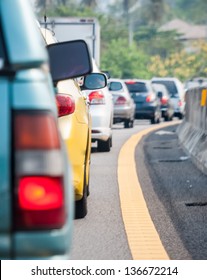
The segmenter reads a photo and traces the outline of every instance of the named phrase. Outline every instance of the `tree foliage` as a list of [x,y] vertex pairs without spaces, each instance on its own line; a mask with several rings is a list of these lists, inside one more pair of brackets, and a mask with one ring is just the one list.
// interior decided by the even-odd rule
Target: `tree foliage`
[[206,0],[176,0],[175,12],[175,16],[176,15],[181,18],[190,22],[193,22],[199,24],[206,24],[207,22],[206,18],[207,10],[207,4]]
[[142,51],[138,49],[136,45],[128,46],[128,43],[126,39],[118,38],[120,39],[113,39],[109,44],[104,52],[103,51],[101,65],[102,69],[106,69],[110,72],[111,76],[121,78],[136,78],[134,77],[150,78],[150,77],[146,70],[149,61],[149,57],[142,52]]
[[[191,22],[200,23],[206,23],[206,0],[140,0],[141,6],[136,6],[137,0],[117,0],[114,4],[109,6],[107,12],[103,13],[98,12],[97,0],[92,1],[86,0],[35,0],[39,18],[47,12],[47,16],[62,16],[97,17],[101,25],[101,68],[110,71],[113,77],[126,78],[150,78],[153,76],[176,76],[183,81],[193,76],[207,76],[207,43],[201,42],[195,47],[196,51],[192,53],[186,52],[182,43],[177,40],[176,32],[158,32],[158,28],[162,22],[169,20],[174,16],[178,16]],[[129,45],[129,23],[133,23],[133,40],[131,45]]]

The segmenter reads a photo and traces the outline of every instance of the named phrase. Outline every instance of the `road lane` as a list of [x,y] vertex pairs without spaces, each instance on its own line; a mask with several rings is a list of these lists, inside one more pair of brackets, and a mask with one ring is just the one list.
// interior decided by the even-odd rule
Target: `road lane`
[[75,225],[73,243],[71,255],[71,259],[88,260],[99,260],[103,259],[110,260],[117,260],[132,259],[131,253],[128,244],[124,226],[123,223],[119,199],[119,192],[117,178],[117,168],[119,151],[123,145],[131,135],[149,126],[149,121],[136,121],[136,124],[134,128],[124,129],[122,124],[113,125],[113,147],[109,153],[98,153],[94,147],[92,150],[90,184],[90,195],[88,199],[88,213],[86,218],[74,221]]

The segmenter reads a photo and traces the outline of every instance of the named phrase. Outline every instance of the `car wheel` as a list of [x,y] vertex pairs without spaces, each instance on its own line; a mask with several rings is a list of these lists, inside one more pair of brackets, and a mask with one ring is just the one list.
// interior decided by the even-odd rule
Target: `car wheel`
[[167,114],[164,118],[164,122],[165,120],[166,122],[170,120],[169,114],[168,116]]
[[156,122],[155,116],[154,116],[150,119],[151,123],[151,124],[155,124]]
[[183,119],[183,114],[181,113],[180,112],[179,117],[180,120]]
[[130,119],[126,119],[124,122],[124,128],[130,128],[130,123],[131,123]]
[[82,199],[75,202],[75,219],[79,219],[84,218],[87,214],[87,187],[85,183],[85,179],[84,181],[84,186],[83,195]]
[[109,152],[110,150],[110,144],[111,146],[110,142],[111,142],[110,138],[106,141],[100,141],[99,139],[98,144],[98,148],[97,146],[98,150],[98,151],[103,152]]
[[133,128],[134,126],[134,120],[133,118],[130,122],[130,127]]

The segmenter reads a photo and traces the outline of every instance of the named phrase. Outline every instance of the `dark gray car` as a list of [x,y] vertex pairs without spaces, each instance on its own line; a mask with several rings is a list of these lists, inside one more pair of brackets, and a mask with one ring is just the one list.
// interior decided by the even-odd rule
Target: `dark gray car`
[[136,119],[148,119],[150,120],[152,124],[159,123],[161,118],[161,105],[160,98],[158,98],[157,94],[152,85],[150,80],[149,80],[130,79],[132,80],[125,80],[125,83],[136,105],[135,116]]

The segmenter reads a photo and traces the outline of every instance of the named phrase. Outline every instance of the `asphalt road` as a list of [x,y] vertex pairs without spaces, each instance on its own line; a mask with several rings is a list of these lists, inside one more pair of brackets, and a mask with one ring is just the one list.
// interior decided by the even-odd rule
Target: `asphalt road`
[[117,178],[117,160],[120,149],[126,140],[133,134],[149,126],[149,121],[137,121],[135,128],[124,129],[122,124],[113,125],[113,146],[110,152],[102,153],[96,151],[96,144],[93,144],[91,161],[90,184],[90,195],[88,198],[88,214],[84,219],[74,220],[75,224],[73,244],[72,248],[71,259],[80,260],[130,260],[132,257],[129,249],[121,214],[119,198],[119,194]]
[[190,158],[183,150],[178,141],[176,131],[177,125],[154,132],[147,136],[137,148],[136,153],[137,170],[148,207],[157,230],[161,238],[163,244],[170,258],[176,260],[188,259],[203,260],[207,260],[207,177],[194,166]]
[[[137,172],[142,189],[151,217],[160,236],[162,243],[170,258],[175,260],[184,259],[207,259],[207,216],[206,212],[207,198],[207,184],[206,176],[201,173],[192,163],[190,158],[186,155],[178,143],[175,126],[158,130],[145,137],[137,147],[135,153]],[[117,161],[120,149],[130,136],[150,126],[149,121],[137,121],[134,128],[124,129],[122,125],[116,125],[113,129],[113,147],[110,153],[98,153],[93,145],[92,151],[90,189],[90,195],[88,199],[88,214],[86,218],[74,221],[74,235],[71,255],[71,259],[76,260],[128,260],[132,259],[121,214],[119,198],[119,191],[117,179]]]

